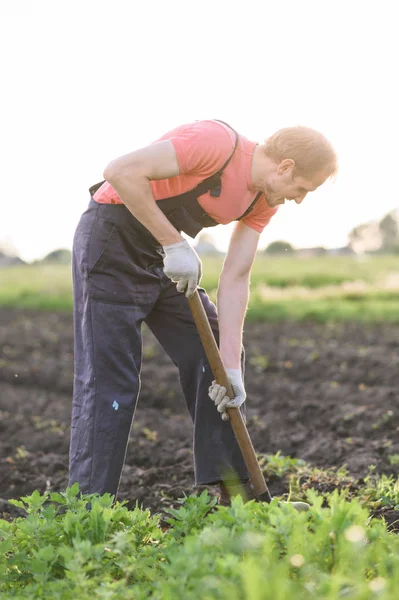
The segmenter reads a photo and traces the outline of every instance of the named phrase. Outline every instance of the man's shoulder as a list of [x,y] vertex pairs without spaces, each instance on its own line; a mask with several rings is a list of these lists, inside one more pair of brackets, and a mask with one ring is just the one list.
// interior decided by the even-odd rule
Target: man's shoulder
[[157,141],[179,137],[180,138],[189,140],[196,138],[200,139],[202,138],[210,140],[211,139],[213,143],[226,143],[235,142],[236,135],[234,129],[225,123],[212,119],[203,119],[182,124],[167,132]]
[[208,119],[204,120],[196,121],[195,125],[198,130],[204,133],[204,135],[209,135],[217,139],[226,140],[226,134],[233,143],[235,143],[236,133],[233,127],[222,121],[215,119]]

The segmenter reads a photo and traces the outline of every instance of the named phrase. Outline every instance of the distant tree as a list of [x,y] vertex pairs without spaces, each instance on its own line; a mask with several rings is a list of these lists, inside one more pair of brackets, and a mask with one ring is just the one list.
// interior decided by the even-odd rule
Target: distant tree
[[11,266],[27,264],[20,258],[19,259],[18,253],[10,237],[7,237],[0,240],[0,267],[4,267]]
[[285,241],[279,240],[271,243],[266,247],[265,252],[265,253],[270,254],[293,254],[295,251],[292,245]]
[[299,248],[296,252],[296,254],[302,257],[314,257],[325,256],[328,252],[328,251],[325,247],[321,246],[317,246],[315,247],[303,248]]
[[369,223],[362,224],[352,229],[348,235],[349,247],[358,253],[378,251],[382,245],[382,235],[378,222],[367,222]]
[[16,257],[18,256],[18,252],[12,241],[12,240],[8,235],[7,237],[0,239],[0,250],[1,254],[10,257]]
[[348,236],[349,242],[349,246],[356,252],[395,252],[395,248],[399,245],[399,212],[394,210],[387,214],[379,221],[375,221],[361,224],[351,230]]
[[46,263],[63,264],[67,264],[71,263],[71,259],[72,255],[70,250],[66,249],[56,249],[48,254],[39,262]]
[[219,250],[216,247],[214,243],[212,234],[206,232],[202,232],[199,236],[195,248],[196,252],[200,255],[213,255],[220,254]]
[[11,256],[0,251],[0,267],[5,267],[18,265],[22,265],[26,264],[24,261],[17,256]]
[[379,223],[379,227],[381,232],[382,242],[382,248],[380,249],[391,251],[395,246],[399,245],[399,228],[398,219],[396,215],[396,211],[392,211],[384,216],[382,220]]

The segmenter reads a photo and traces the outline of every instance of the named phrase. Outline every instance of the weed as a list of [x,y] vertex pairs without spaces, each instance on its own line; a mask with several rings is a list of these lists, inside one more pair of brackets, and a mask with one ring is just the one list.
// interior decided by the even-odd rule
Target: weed
[[392,410],[387,410],[389,411],[384,412],[378,420],[377,422],[372,424],[372,429],[379,429],[383,427],[392,421],[394,414]]
[[[234,498],[231,507],[217,507],[207,491],[198,496],[190,496],[179,501],[179,508],[170,510],[167,528],[160,526],[160,517],[138,508],[129,510],[110,496],[81,495],[76,484],[62,493],[31,494],[11,503],[26,510],[27,516],[10,522],[0,521],[0,594],[2,599],[89,600],[93,598],[119,600],[171,600],[176,598],[214,600],[294,600],[352,598],[356,600],[374,598],[376,593],[386,600],[396,600],[399,580],[399,538],[390,534],[384,520],[371,518],[364,502],[365,496],[397,502],[399,491],[392,477],[378,478],[371,469],[364,488],[356,499],[346,490],[320,493],[309,487],[305,495],[312,507],[308,513],[298,513],[289,504],[244,502],[240,497]],[[280,455],[264,458],[264,465],[276,474],[312,470],[308,464]],[[348,478],[345,470],[325,473],[313,469],[313,478]]]
[[154,430],[152,430],[146,427],[145,426],[142,430],[142,432],[147,440],[154,442],[156,442],[158,439],[158,432]]

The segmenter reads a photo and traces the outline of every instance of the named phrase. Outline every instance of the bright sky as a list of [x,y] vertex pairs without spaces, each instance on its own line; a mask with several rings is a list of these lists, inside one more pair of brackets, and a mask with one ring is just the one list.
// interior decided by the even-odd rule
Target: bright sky
[[[88,201],[87,187],[101,179],[105,165],[116,156],[148,144],[176,125],[202,118],[221,118],[251,140],[261,141],[280,127],[301,124],[319,129],[331,139],[340,157],[340,173],[335,183],[329,183],[307,198],[300,207],[291,203],[282,207],[262,235],[261,247],[280,238],[299,246],[344,246],[351,227],[380,217],[399,205],[398,187],[399,91],[398,84],[399,44],[396,0],[244,0],[67,0],[0,0],[0,45],[2,84],[0,107],[1,211],[0,240],[11,240],[25,261],[39,258],[57,247],[71,247],[74,228]],[[229,225],[215,229],[219,247],[225,249],[231,229]]]

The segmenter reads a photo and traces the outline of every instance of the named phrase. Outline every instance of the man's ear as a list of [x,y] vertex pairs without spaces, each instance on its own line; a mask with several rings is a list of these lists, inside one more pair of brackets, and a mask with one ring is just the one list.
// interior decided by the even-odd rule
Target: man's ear
[[295,160],[291,159],[286,158],[288,159],[283,159],[279,164],[277,168],[277,174],[282,175],[294,170],[295,166]]

